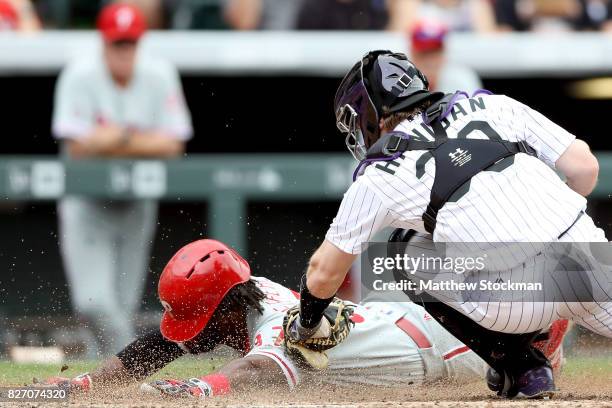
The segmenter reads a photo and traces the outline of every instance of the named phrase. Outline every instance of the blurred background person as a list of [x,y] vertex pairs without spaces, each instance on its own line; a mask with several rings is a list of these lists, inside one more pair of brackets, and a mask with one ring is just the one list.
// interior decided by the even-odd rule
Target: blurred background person
[[[45,28],[62,29],[88,29],[95,28],[96,18],[100,11],[103,7],[114,2],[121,2],[114,0],[35,0],[33,4],[45,27]],[[127,4],[130,4],[140,9],[145,18],[148,28],[153,29],[160,29],[165,28],[169,19],[166,12],[171,11],[171,0],[120,0]]]
[[[409,17],[408,25],[411,27],[419,21],[426,20],[437,21],[445,25],[451,31],[470,31],[482,33],[491,32],[497,30],[495,15],[491,0],[398,0],[398,7],[403,11],[396,13]],[[404,29],[407,27],[395,27],[398,29]]]
[[225,19],[231,28],[238,30],[255,30],[259,29],[268,30],[293,30],[296,26],[297,15],[299,11],[303,0],[224,0],[224,15]]
[[[108,158],[173,158],[184,153],[184,145],[192,133],[191,119],[186,106],[177,70],[168,63],[138,52],[139,41],[146,28],[145,17],[135,6],[113,3],[102,10],[97,22],[103,41],[102,51],[91,55],[82,55],[62,71],[56,87],[52,129],[55,137],[61,141],[61,153],[69,159]],[[86,321],[94,332],[104,353],[116,352],[134,337],[132,317],[138,311],[147,274],[149,255],[156,225],[157,203],[151,200],[122,201],[97,200],[71,196],[61,200],[58,207],[60,230],[60,244],[73,304],[78,316]]]
[[45,28],[52,29],[89,29],[94,28],[96,17],[103,5],[101,0],[36,0],[35,6]]
[[30,0],[0,0],[0,31],[11,31],[32,32],[40,30],[41,26],[35,9]]
[[441,23],[429,21],[418,21],[410,32],[411,58],[414,63],[425,74],[429,81],[431,89],[448,93],[455,92],[459,90],[470,93],[483,87],[481,80],[475,71],[468,67],[454,63],[446,58],[445,45],[448,33],[447,27]]
[[612,1],[608,0],[495,0],[495,7],[496,17],[501,30],[508,31],[561,31],[584,30],[612,30]]
[[[185,30],[200,30],[204,29],[215,30],[223,30],[229,28],[224,13],[225,0],[162,0],[162,6],[165,22],[165,28]],[[291,4],[294,0],[283,2]]]
[[403,30],[409,26],[411,9],[405,6],[406,0],[303,0],[302,5],[298,13],[297,28],[303,30]]

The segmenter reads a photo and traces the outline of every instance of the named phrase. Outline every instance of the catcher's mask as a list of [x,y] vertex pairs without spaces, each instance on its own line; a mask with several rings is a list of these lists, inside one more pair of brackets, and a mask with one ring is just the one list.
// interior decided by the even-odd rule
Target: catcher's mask
[[439,98],[444,94],[430,92],[427,78],[408,59],[405,54],[382,50],[370,51],[348,72],[342,81],[336,93],[334,104],[337,127],[341,132],[346,134],[345,144],[357,161],[365,160],[367,149],[380,138],[379,122],[382,117],[411,107],[429,99]]
[[247,262],[232,249],[220,242],[208,239],[204,239],[190,243],[182,248],[172,257],[161,274],[158,286],[158,292],[160,300],[165,310],[160,325],[161,334],[167,339],[176,342],[184,342],[192,339],[205,329],[215,311],[227,293],[235,286],[249,280],[251,276],[250,268]]

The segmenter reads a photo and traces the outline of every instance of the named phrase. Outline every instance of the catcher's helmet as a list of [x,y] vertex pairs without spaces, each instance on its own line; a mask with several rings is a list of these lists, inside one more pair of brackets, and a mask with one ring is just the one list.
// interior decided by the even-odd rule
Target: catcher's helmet
[[427,78],[408,59],[405,54],[382,50],[370,51],[349,71],[342,81],[336,93],[334,104],[337,124],[340,131],[347,134],[346,145],[355,158],[360,161],[365,158],[367,149],[380,137],[379,122],[381,118],[392,113],[407,109],[429,99],[439,99],[444,94],[430,92]]
[[159,298],[165,310],[160,325],[161,334],[169,340],[177,342],[187,341],[195,337],[204,329],[224,297],[233,287],[250,279],[251,274],[249,264],[232,249],[220,242],[208,239],[204,239],[190,243],[182,248],[173,256],[164,269],[159,280],[158,289]]

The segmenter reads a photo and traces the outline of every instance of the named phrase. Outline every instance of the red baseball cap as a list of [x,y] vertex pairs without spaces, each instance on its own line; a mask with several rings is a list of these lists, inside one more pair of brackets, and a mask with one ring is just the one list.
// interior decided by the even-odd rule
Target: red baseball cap
[[98,17],[97,25],[105,41],[110,42],[124,40],[137,41],[143,35],[147,28],[145,17],[139,9],[133,5],[121,3],[112,3],[102,9]]
[[445,40],[448,33],[448,28],[443,24],[429,21],[421,21],[414,26],[411,32],[411,42],[412,50],[416,52],[422,52],[437,51],[443,49]]
[[9,1],[4,0],[0,0],[0,31],[5,30],[13,30],[17,28],[19,21],[19,17],[17,11]]

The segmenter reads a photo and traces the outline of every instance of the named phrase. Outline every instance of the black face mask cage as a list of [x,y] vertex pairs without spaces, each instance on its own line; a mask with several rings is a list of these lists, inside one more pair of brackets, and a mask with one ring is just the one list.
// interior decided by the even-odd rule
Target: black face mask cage
[[348,149],[356,160],[361,161],[365,159],[367,150],[361,129],[358,125],[358,114],[349,104],[345,104],[340,109],[337,115],[337,127],[342,133],[346,134],[345,143]]
[[367,79],[364,78],[364,72],[371,70],[371,65],[375,62],[379,55],[391,52],[380,50],[369,53],[363,57],[359,64],[352,68],[352,74],[347,75],[339,87],[339,93],[336,97],[336,123],[339,130],[346,135],[345,143],[348,149],[356,160],[361,161],[365,159],[367,150],[366,141],[363,128],[368,133],[370,133],[370,128],[374,128],[374,132],[378,132],[378,113],[368,91],[366,83]]

